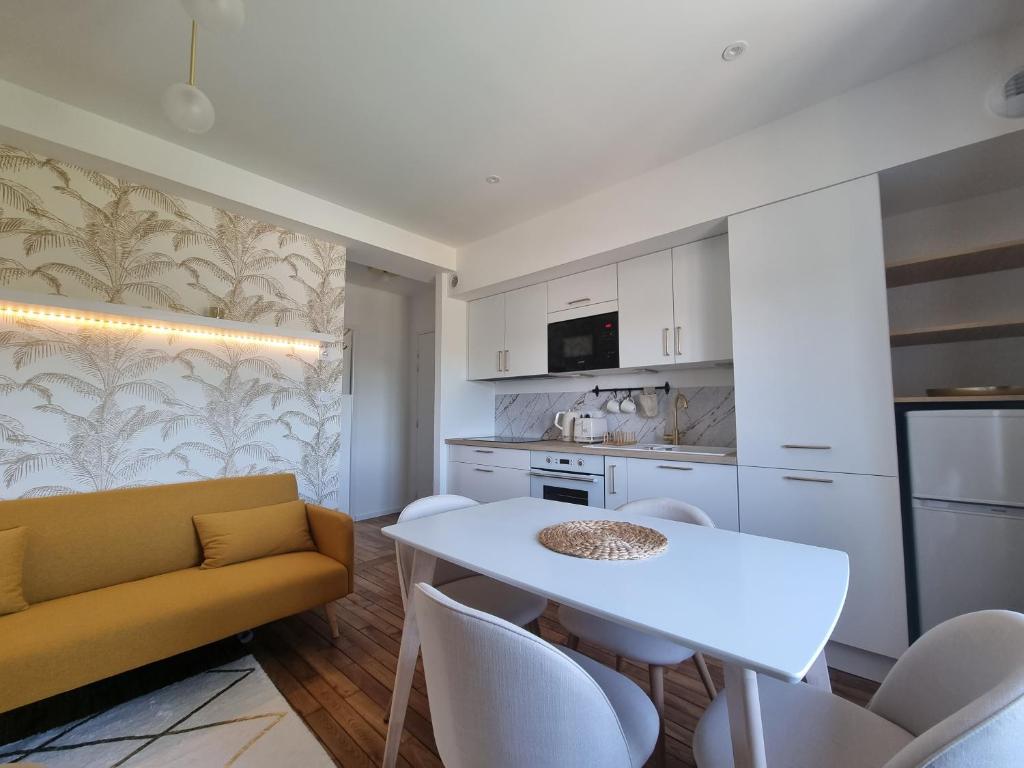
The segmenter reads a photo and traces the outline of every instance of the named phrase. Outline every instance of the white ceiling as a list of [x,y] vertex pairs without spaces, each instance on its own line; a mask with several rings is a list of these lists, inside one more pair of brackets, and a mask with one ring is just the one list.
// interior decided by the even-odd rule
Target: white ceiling
[[[234,36],[201,31],[197,81],[215,103],[218,121],[211,133],[197,137],[180,134],[163,119],[158,102],[165,85],[185,78],[189,21],[176,0],[5,0],[0,5],[0,78],[4,78],[437,240],[458,245],[487,235],[570,201],[1002,27],[1024,21],[1024,3],[1019,0],[733,0],[726,2],[681,0],[247,0],[247,23]],[[730,65],[719,60],[722,47],[739,37],[751,42],[749,53]],[[483,183],[489,173],[504,178],[498,186]]]

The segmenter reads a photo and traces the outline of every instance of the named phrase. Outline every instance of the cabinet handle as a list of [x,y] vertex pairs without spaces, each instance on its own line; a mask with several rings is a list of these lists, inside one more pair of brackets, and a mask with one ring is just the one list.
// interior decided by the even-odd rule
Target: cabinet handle
[[586,476],[564,475],[560,474],[551,474],[531,471],[527,473],[529,477],[534,477],[561,480],[566,480],[578,482],[583,482],[592,484],[596,481],[592,477]]
[[678,471],[692,471],[693,467],[684,466],[662,465],[658,465],[657,468],[662,469],[666,469]]
[[590,297],[584,297],[586,298],[581,298],[573,300],[567,302],[567,305],[571,306],[572,305],[583,303],[591,301]]
[[476,466],[473,470],[478,472],[493,473],[494,469],[488,469],[477,467]]
[[493,454],[494,452],[493,450],[475,449],[475,451],[474,452],[482,454]]
[[510,356],[510,352],[506,349],[504,352],[504,356],[505,362],[504,369],[505,373],[510,371],[510,362],[509,364]]
[[785,449],[812,450],[831,450],[833,446],[825,445],[793,444],[783,444],[781,447]]
[[675,354],[679,356],[683,354],[680,347],[682,331],[682,326],[675,326]]
[[787,475],[788,476],[783,476],[783,479],[793,481],[828,484],[834,483],[834,479],[804,477]]
[[663,356],[670,356],[668,345],[668,338],[669,328],[663,328],[662,340],[663,342]]
[[615,473],[616,465],[609,465],[607,469],[608,481],[608,490],[607,488],[609,494],[616,494],[615,485]]

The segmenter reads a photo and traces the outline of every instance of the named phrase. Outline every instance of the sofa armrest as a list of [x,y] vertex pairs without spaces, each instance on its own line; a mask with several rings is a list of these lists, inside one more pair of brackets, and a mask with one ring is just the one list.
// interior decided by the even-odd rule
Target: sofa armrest
[[307,503],[306,508],[310,529],[315,543],[319,551],[344,565],[348,572],[348,592],[354,591],[354,528],[352,518],[344,513],[318,505]]

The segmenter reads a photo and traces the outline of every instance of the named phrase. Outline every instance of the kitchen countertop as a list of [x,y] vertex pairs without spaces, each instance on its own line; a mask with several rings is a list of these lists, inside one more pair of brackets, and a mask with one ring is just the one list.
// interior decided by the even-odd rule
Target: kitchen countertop
[[968,402],[972,403],[983,402],[990,402],[994,403],[1010,401],[1019,401],[1024,402],[1024,395],[1007,395],[1005,396],[940,396],[936,397],[928,396],[918,396],[896,397],[894,403],[959,403]]
[[538,451],[546,451],[645,459],[655,459],[659,461],[672,461],[692,463],[706,463],[724,465],[737,465],[735,450],[727,455],[687,454],[633,450],[623,447],[597,447],[585,444],[565,442],[557,440],[538,440],[534,442],[506,442],[465,438],[449,438],[445,442],[450,445],[457,445]]

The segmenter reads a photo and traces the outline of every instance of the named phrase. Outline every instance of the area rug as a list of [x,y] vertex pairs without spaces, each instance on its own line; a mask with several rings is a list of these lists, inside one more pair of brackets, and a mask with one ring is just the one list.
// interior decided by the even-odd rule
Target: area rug
[[0,747],[0,763],[23,763],[56,768],[138,768],[145,766],[209,768],[277,768],[288,765],[297,768],[333,768],[334,764],[315,737],[285,701],[252,655],[201,673],[92,716]]

